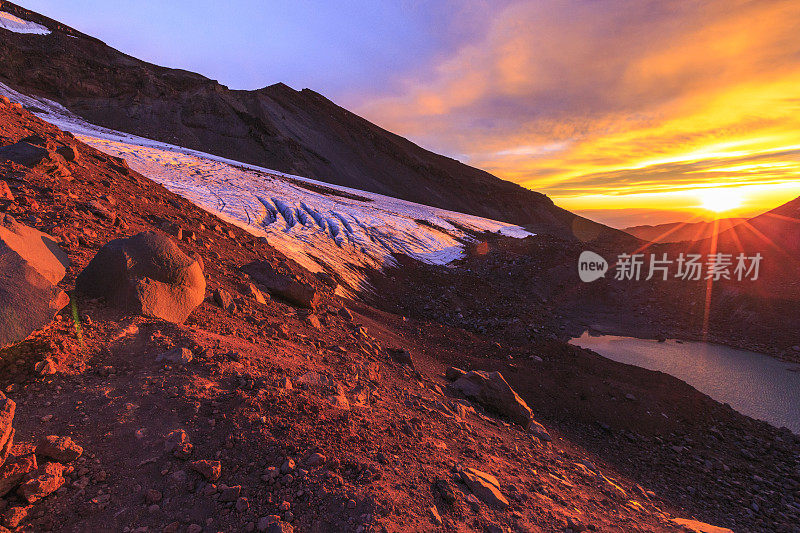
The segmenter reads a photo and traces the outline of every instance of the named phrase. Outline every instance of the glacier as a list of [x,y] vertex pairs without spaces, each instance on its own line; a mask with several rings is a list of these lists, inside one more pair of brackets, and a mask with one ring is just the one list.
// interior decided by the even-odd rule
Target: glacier
[[123,158],[132,169],[201,207],[257,236],[263,237],[286,256],[313,272],[324,271],[335,274],[346,286],[339,289],[346,295],[370,289],[367,279],[368,271],[396,265],[394,254],[404,254],[428,264],[446,265],[464,256],[465,244],[472,242],[485,231],[523,239],[534,234],[520,226],[471,215],[449,211],[373,193],[340,186],[243,163],[206,153],[105,128],[88,123],[59,104],[45,98],[23,95],[0,82],[0,93],[29,109],[42,119],[72,133],[81,141],[105,153]]

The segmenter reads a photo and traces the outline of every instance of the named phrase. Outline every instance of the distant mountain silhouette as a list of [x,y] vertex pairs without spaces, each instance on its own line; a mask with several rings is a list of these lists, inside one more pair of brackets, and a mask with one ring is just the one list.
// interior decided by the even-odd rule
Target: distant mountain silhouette
[[747,219],[741,218],[727,218],[714,221],[680,222],[668,223],[653,225],[641,225],[624,228],[625,232],[647,241],[665,243],[699,240],[709,237],[715,232],[724,232]]

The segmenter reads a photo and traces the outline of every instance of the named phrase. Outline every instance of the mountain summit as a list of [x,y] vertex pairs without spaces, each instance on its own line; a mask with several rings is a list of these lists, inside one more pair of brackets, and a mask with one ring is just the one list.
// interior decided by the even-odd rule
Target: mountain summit
[[548,197],[459,162],[424,149],[406,139],[381,128],[339,106],[309,88],[297,91],[280,82],[255,91],[232,90],[199,74],[157,66],[126,55],[97,40],[57,22],[10,3],[1,2],[2,10],[52,30],[46,37],[7,32],[0,44],[0,78],[17,90],[55,100],[94,124],[199,150],[243,162],[436,207],[527,226],[535,231],[571,235],[577,220],[582,237],[617,232],[556,207]]

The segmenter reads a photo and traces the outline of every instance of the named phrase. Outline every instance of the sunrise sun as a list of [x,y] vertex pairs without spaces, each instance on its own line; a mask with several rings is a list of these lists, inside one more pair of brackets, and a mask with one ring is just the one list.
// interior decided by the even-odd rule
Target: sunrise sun
[[712,212],[719,213],[727,212],[735,209],[741,206],[743,202],[743,198],[741,193],[737,191],[728,189],[707,189],[698,192],[698,197],[701,203],[699,207]]

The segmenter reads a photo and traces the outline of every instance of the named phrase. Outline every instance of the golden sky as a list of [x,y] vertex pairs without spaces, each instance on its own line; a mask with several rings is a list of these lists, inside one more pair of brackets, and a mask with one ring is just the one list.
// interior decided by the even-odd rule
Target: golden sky
[[720,211],[723,216],[750,216],[800,196],[800,4],[797,0],[707,1],[536,0],[494,4],[490,10],[485,2],[465,2],[461,8],[486,19],[479,30],[418,68],[398,73],[393,89],[378,95],[366,95],[354,111],[427,147],[551,196],[559,205],[617,226],[680,220]]

